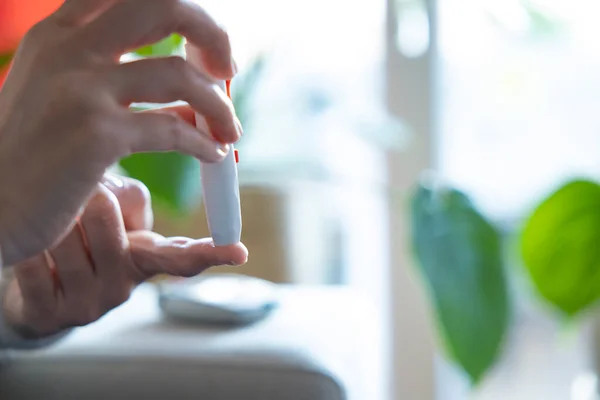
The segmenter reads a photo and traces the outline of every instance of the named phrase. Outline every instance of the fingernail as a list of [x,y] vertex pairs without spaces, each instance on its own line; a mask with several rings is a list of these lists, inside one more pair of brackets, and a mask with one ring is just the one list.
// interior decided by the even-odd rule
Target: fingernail
[[230,148],[229,144],[219,144],[217,147],[217,152],[221,157],[225,157],[228,153],[230,149]]
[[124,186],[124,182],[120,179],[113,175],[105,175],[105,183],[107,183],[115,187],[119,188],[123,188]]
[[154,214],[152,208],[153,207],[147,207],[144,211],[144,227],[145,227],[150,230],[153,228],[154,222]]
[[243,128],[241,122],[237,116],[235,118],[235,122],[238,133],[240,137],[243,136]]
[[232,58],[231,67],[233,76],[237,75],[238,71],[238,67],[236,62],[235,59]]

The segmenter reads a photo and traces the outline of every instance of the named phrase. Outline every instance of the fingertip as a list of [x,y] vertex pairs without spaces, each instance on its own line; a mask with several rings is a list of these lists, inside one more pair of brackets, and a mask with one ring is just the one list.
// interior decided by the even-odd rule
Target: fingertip
[[237,75],[239,69],[237,63],[233,57],[232,59],[231,66],[232,74],[232,78],[236,76],[234,75]]
[[230,146],[227,144],[222,144],[214,141],[215,151],[213,152],[205,152],[196,156],[203,163],[217,163],[223,161],[226,157],[230,150]]
[[232,57],[225,58],[220,54],[203,53],[201,56],[201,61],[203,64],[205,71],[214,78],[220,80],[230,80],[234,78],[237,73],[237,65]]
[[231,56],[231,52],[228,48],[226,52],[222,48],[206,49],[201,49],[188,42],[185,47],[186,49],[186,58],[201,72],[206,73],[214,79],[221,80],[231,80],[237,73],[237,65]]
[[237,266],[241,266],[247,263],[248,259],[248,250],[242,242],[233,245],[223,246],[218,246],[214,247],[221,250],[224,254],[224,265]]
[[231,120],[231,123],[225,124],[213,118],[205,117],[207,123],[209,128],[211,137],[217,141],[223,144],[233,144],[238,142],[241,138],[241,125],[239,128],[235,122],[235,118]]

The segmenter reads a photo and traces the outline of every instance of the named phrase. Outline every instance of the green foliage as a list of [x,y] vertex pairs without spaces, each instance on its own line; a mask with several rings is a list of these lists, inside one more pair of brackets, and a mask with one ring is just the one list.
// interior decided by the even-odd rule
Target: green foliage
[[419,268],[428,286],[439,326],[440,334],[449,356],[463,368],[474,384],[479,383],[486,372],[492,366],[499,355],[508,326],[510,310],[505,273],[503,266],[501,237],[494,227],[477,211],[465,194],[450,188],[434,188],[419,184],[411,199],[412,246]]
[[243,127],[248,127],[251,122],[251,103],[257,86],[262,77],[265,66],[266,60],[264,56],[258,56],[247,70],[237,76],[232,82],[232,101],[236,110],[237,115]]
[[542,202],[535,210],[525,225],[521,242],[522,256],[527,270],[535,286],[543,298],[569,316],[574,316],[594,304],[600,296],[600,184],[585,180],[575,180],[564,185]]
[[176,213],[183,213],[191,209],[197,202],[200,196],[200,170],[198,160],[175,152],[166,152],[164,153],[147,153],[135,154],[122,160],[120,164],[128,175],[144,182],[149,189],[156,204]]
[[[520,32],[519,35],[525,33],[528,37],[541,39],[552,38],[563,32],[565,27],[563,21],[538,2],[527,0],[517,0],[519,1],[506,7],[520,7],[523,12],[523,15],[527,18],[528,28],[526,32]],[[494,24],[501,29],[507,30],[507,24],[505,20],[507,16],[500,17],[495,10],[488,11],[488,16]],[[518,10],[514,10],[513,14],[518,16]],[[510,32],[512,29],[508,29]]]
[[531,26],[531,33],[539,37],[553,36],[554,35],[561,32],[563,27],[561,22],[555,17],[542,8],[528,0],[522,0],[521,2],[524,9],[529,17]]
[[14,54],[12,53],[8,53],[4,54],[0,54],[0,69],[3,68],[9,64],[10,64]]
[[154,44],[148,45],[138,49],[133,52],[139,56],[146,57],[164,57],[182,53],[184,44],[184,38],[177,34],[173,34],[168,37]]

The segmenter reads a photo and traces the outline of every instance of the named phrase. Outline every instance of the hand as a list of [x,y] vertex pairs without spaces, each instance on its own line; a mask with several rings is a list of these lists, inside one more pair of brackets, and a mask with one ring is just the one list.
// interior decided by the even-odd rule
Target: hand
[[[92,194],[107,167],[123,157],[136,152],[157,151],[180,151],[209,163],[221,160],[229,149],[226,143],[235,143],[242,132],[230,101],[216,86],[213,79],[229,79],[235,74],[228,35],[200,8],[183,0],[68,0],[58,11],[32,29],[23,40],[10,73],[0,93],[0,240],[0,251],[5,265],[11,265],[31,257],[56,243],[69,232],[75,217]],[[136,47],[155,42],[173,32],[183,34],[199,53],[209,75],[200,73],[181,58],[150,59],[124,64],[118,62],[121,55]],[[132,102],[166,103],[185,99],[191,106],[134,114],[128,107]],[[194,126],[194,110],[206,118],[213,140],[199,133]]]
[[178,276],[194,276],[211,266],[224,264],[239,265],[246,261],[247,253],[242,244],[225,247],[214,247],[210,240],[193,240],[185,238],[165,238],[151,231],[152,216],[147,189],[139,182],[131,179],[110,177],[100,184],[77,224],[58,245],[49,251],[16,265],[13,270],[14,277],[8,286],[2,304],[5,317],[9,324],[25,337],[38,338],[53,334],[70,327],[81,326],[93,322],[128,299],[133,287],[156,274],[163,273]]

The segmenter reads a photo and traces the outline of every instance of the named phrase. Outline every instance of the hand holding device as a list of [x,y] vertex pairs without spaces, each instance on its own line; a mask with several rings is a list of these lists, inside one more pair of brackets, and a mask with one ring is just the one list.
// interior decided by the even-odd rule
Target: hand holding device
[[[236,142],[240,134],[228,100],[214,91],[213,84],[180,58],[153,58],[121,63],[121,56],[136,48],[157,42],[175,32],[182,34],[202,55],[203,64],[215,79],[230,79],[236,74],[227,33],[196,2],[186,1],[93,0],[89,1],[66,1],[60,9],[36,25],[21,43],[13,61],[12,67],[0,91],[0,237],[3,264],[8,265],[18,264],[53,246],[69,232],[75,218],[88,201],[107,168],[133,153],[176,151],[210,162],[220,160],[226,155],[227,145],[198,134],[197,129],[184,121],[190,108],[206,116],[213,130],[224,143]],[[128,109],[129,104],[142,103],[164,104],[184,100],[191,106],[143,112]]]

